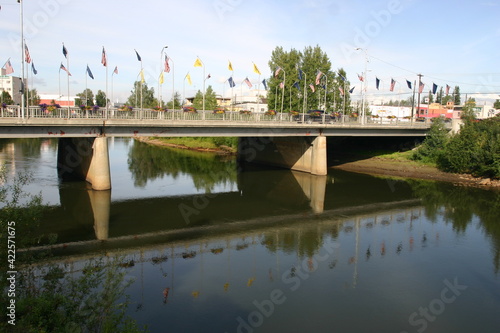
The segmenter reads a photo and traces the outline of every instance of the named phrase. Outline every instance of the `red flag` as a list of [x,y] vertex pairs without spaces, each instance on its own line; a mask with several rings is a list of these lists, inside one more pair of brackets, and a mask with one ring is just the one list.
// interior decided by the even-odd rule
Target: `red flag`
[[251,87],[252,89],[252,84],[248,78],[247,77],[244,81],[250,89]]
[[101,63],[102,63],[104,67],[107,67],[107,59],[104,47],[103,46],[102,55]]
[[446,85],[446,95],[450,94],[449,93],[450,87],[449,85]]
[[356,75],[358,75],[358,79],[362,82],[364,81],[364,77],[358,74]]
[[318,71],[315,82],[316,85],[319,85],[320,81],[320,79],[323,74],[322,72],[318,70]]
[[423,82],[420,82],[419,85],[419,93],[422,93],[423,90],[425,85]]
[[26,63],[31,63],[31,59],[29,51],[27,46],[25,43],[24,47],[25,45],[25,59]]
[[396,81],[391,78],[390,91],[393,92],[394,90],[394,86],[395,88]]
[[70,72],[66,69],[64,65],[61,63],[60,68],[61,69],[65,71],[66,71],[69,76],[72,76]]
[[313,93],[314,91],[315,93],[315,88],[313,84],[310,84],[309,86]]
[[169,59],[166,55],[165,57],[165,65],[164,72],[170,73],[168,72],[170,72]]
[[5,63],[5,68],[6,72],[5,73],[6,75],[11,74],[15,71],[14,70],[11,64],[10,59]]
[[279,86],[282,90],[284,87],[284,82],[282,82],[284,81],[280,82]]
[[344,96],[344,89],[343,91],[342,87],[340,87],[338,88],[342,96],[343,94]]
[[115,68],[113,72],[113,73],[118,74],[118,69],[116,65]]

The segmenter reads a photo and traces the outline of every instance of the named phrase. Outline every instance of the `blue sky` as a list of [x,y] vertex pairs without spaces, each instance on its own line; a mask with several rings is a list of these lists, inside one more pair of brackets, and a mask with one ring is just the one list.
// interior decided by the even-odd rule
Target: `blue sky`
[[[63,41],[69,53],[70,94],[74,95],[88,87],[94,91],[106,89],[106,70],[101,64],[101,52],[104,45],[108,59],[108,94],[111,98],[111,81],[113,81],[113,98],[122,102],[127,98],[139,73],[141,64],[136,58],[134,48],[141,55],[147,84],[157,91],[158,79],[162,66],[161,53],[163,47],[173,62],[174,73],[166,73],[162,91],[165,101],[170,99],[173,84],[177,92],[191,96],[203,87],[203,68],[192,67],[197,56],[205,63],[205,75],[212,74],[205,84],[212,86],[218,94],[229,93],[228,84],[223,82],[232,74],[228,69],[228,60],[232,63],[238,91],[242,81],[247,77],[256,85],[259,77],[251,70],[253,61],[262,73],[261,80],[272,75],[267,63],[275,46],[302,51],[305,47],[319,45],[328,56],[334,69],[344,68],[351,83],[355,88],[353,99],[360,98],[361,86],[356,74],[364,72],[365,52],[354,49],[363,48],[368,56],[368,93],[370,101],[410,96],[405,80],[415,81],[418,73],[422,74],[426,92],[434,83],[440,86],[460,86],[461,92],[471,94],[479,101],[490,101],[500,95],[500,73],[498,55],[500,51],[500,2],[492,0],[477,1],[377,0],[370,1],[316,0],[267,1],[261,0],[204,0],[162,1],[24,0],[25,39],[38,72],[34,79],[34,86],[40,94],[58,94],[60,76],[62,93],[67,91],[65,73],[58,74],[60,63],[67,64],[62,52]],[[2,64],[10,57],[16,76],[21,74],[20,29],[20,7],[16,0],[0,0],[0,60]],[[391,77],[398,81],[394,93],[388,92]],[[87,63],[96,79],[85,78]],[[375,76],[381,80],[380,91],[375,90]],[[184,79],[189,71],[193,81],[192,87]],[[111,75],[116,65],[119,75]],[[249,87],[240,89],[245,93]]]

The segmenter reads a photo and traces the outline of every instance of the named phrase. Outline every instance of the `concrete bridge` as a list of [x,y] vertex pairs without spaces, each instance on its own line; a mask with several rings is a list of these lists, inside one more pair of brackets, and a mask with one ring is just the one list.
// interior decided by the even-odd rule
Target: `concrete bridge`
[[58,169],[63,176],[69,174],[88,181],[95,190],[111,190],[111,181],[107,137],[239,137],[238,158],[240,162],[266,164],[319,175],[327,175],[327,136],[412,136],[426,136],[430,123],[415,122],[411,119],[384,118],[370,119],[362,119],[345,117],[333,118],[325,114],[315,118],[307,114],[292,115],[287,113],[272,115],[255,113],[245,114],[234,112],[216,114],[211,111],[202,111],[195,113],[176,111],[160,112],[152,110],[137,110],[133,111],[105,110],[93,112],[76,108],[55,109],[49,112],[40,108],[31,108],[24,113],[12,108],[6,110],[2,109],[0,116],[0,138],[30,138],[53,137],[59,138]]

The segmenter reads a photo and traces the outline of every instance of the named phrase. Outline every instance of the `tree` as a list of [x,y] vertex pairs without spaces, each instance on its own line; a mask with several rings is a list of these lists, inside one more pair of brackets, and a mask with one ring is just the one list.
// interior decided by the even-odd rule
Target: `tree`
[[460,94],[460,90],[459,86],[455,86],[454,88],[453,95],[453,100],[455,105],[460,105],[461,103]]
[[27,92],[27,98],[28,102],[27,105],[36,106],[40,104],[40,97],[36,89],[28,89]]
[[442,104],[443,95],[444,93],[443,91],[443,87],[441,87],[436,96],[436,103]]
[[89,89],[86,89],[82,92],[75,95],[79,97],[75,99],[75,104],[78,105],[90,106],[94,104],[94,96],[93,92]]
[[453,101],[453,96],[451,95],[445,95],[447,96],[443,96],[441,102],[442,105],[446,105],[448,102],[449,101]]
[[11,96],[8,92],[4,90],[1,95],[0,102],[9,105],[13,105],[14,103],[14,102]]
[[[205,95],[205,109],[208,110],[212,110],[217,107],[217,102],[216,95],[211,86],[212,85],[209,85],[206,90]],[[197,109],[203,109],[203,94],[199,89],[196,94],[193,102],[193,106]]]
[[96,102],[96,106],[97,105],[101,107],[105,107],[107,103],[108,101],[109,103],[109,99],[106,98],[106,94],[102,90],[98,90],[98,91],[95,98]]
[[132,105],[136,107],[136,108],[141,106],[141,87],[142,89],[142,104],[143,108],[151,108],[155,107],[160,104],[155,96],[154,88],[148,88],[147,83],[141,83],[140,81],[136,81],[134,84],[133,90],[131,90],[131,94],[128,98],[126,102],[127,105]]
[[167,108],[171,110],[178,109],[180,109],[182,106],[181,100],[181,96],[179,92],[175,92],[174,95],[173,100],[171,99],[167,104]]
[[493,105],[493,108],[498,109],[500,109],[500,99],[496,99],[496,100]]

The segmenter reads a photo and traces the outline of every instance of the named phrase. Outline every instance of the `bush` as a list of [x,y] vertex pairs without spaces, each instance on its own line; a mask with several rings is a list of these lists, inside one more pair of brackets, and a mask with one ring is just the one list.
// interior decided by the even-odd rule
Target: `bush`
[[416,149],[410,159],[419,160],[423,162],[430,163],[436,163],[441,157],[444,151],[449,140],[448,131],[445,127],[443,118],[436,118],[436,119],[431,126],[428,134],[421,146]]

